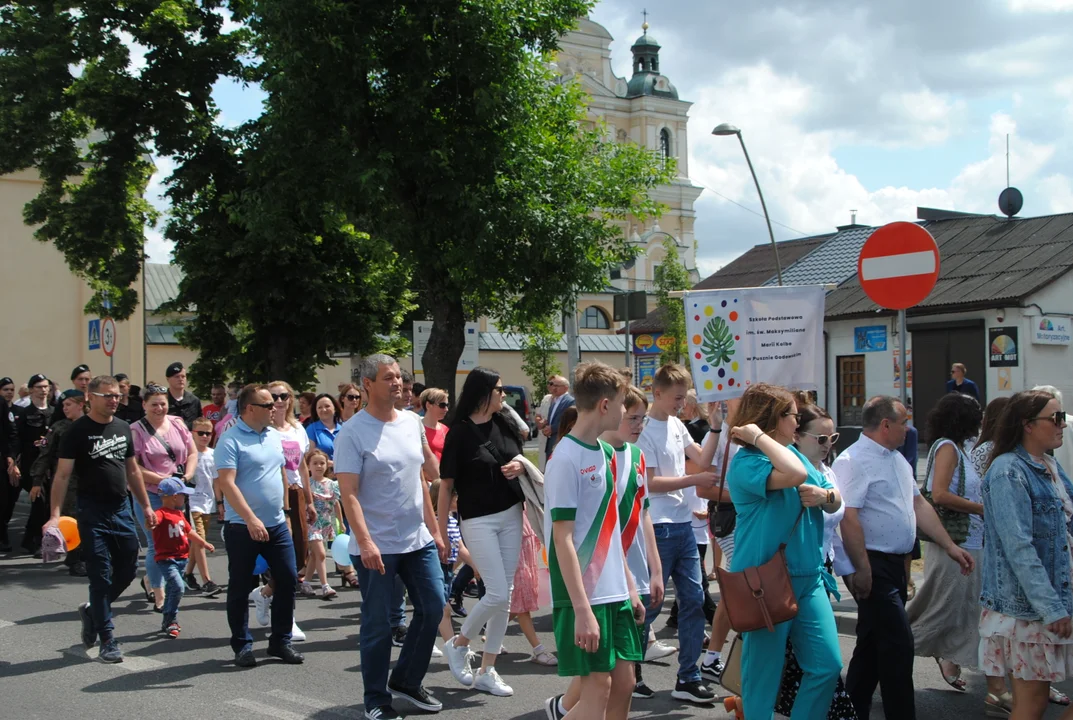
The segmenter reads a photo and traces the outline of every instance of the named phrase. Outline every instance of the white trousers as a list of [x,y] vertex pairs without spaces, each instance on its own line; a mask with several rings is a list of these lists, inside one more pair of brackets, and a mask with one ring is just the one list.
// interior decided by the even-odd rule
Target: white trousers
[[488,652],[499,653],[507,629],[514,575],[519,561],[523,527],[522,512],[523,504],[519,503],[506,510],[491,515],[462,520],[461,527],[464,542],[472,558],[475,569],[479,572],[485,587],[485,595],[469,613],[461,629],[461,634],[471,640],[480,634],[481,629],[486,626],[486,637],[485,648]]

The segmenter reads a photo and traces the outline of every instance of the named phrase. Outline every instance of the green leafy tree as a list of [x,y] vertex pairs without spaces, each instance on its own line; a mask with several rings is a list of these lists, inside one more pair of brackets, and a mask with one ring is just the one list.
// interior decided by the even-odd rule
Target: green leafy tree
[[556,329],[558,324],[554,318],[548,318],[530,324],[522,333],[522,370],[531,381],[534,399],[539,402],[549,377],[562,374],[562,368],[557,359],[559,345],[563,339],[563,334]]
[[[250,26],[224,31],[225,7],[238,19],[255,18],[257,11],[302,3],[201,0],[130,0],[120,3],[87,0],[60,3],[8,2],[0,6],[0,160],[0,174],[36,167],[45,185],[23,214],[39,240],[53,243],[95,292],[85,311],[100,313],[105,292],[112,302],[111,316],[124,320],[137,309],[136,280],[142,264],[145,227],[157,217],[142,195],[153,169],[149,152],[175,158],[176,169],[167,184],[174,211],[164,234],[176,244],[175,256],[185,275],[172,311],[197,311],[180,337],[201,354],[190,375],[199,386],[231,374],[244,379],[286,378],[299,387],[311,383],[317,367],[332,363],[331,350],[372,351],[412,307],[408,273],[397,251],[382,237],[373,236],[355,201],[333,202],[339,193],[324,190],[357,166],[338,164],[339,147],[310,134],[277,86],[286,66],[267,62],[250,52],[271,43]],[[223,129],[210,93],[219,79],[259,82],[269,95],[262,115],[239,128]],[[144,50],[144,63],[132,63],[129,41]]]
[[422,361],[428,385],[453,389],[456,364],[463,350],[465,321],[483,315],[514,317],[513,325],[532,323],[571,305],[578,292],[602,289],[609,268],[634,254],[614,221],[629,215],[640,218],[658,211],[648,191],[673,179],[674,169],[636,146],[605,142],[603,130],[585,124],[584,94],[575,82],[560,82],[547,65],[559,39],[592,4],[585,0],[468,0],[450,3],[425,0],[343,3],[332,0],[249,2],[254,47],[272,81],[266,86],[324,151],[304,157],[331,178],[332,201],[370,218],[370,233],[389,242],[410,270],[419,305],[434,324]]
[[684,307],[682,297],[672,297],[669,293],[686,290],[690,287],[690,279],[688,273],[681,262],[676,243],[673,239],[667,239],[663,242],[665,253],[662,263],[655,269],[655,283],[658,307],[664,320],[664,339],[673,338],[673,343],[660,352],[660,364],[681,363],[688,355]]

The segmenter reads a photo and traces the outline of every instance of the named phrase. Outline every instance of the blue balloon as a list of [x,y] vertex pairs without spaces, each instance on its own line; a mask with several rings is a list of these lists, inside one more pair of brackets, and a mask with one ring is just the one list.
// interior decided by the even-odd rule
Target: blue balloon
[[254,571],[253,575],[260,575],[264,573],[268,570],[268,565],[267,561],[262,556],[258,555],[255,564]]
[[351,557],[348,550],[350,539],[349,535],[345,534],[338,534],[335,538],[331,546],[331,553],[333,558],[338,565],[344,566],[348,566],[352,564]]

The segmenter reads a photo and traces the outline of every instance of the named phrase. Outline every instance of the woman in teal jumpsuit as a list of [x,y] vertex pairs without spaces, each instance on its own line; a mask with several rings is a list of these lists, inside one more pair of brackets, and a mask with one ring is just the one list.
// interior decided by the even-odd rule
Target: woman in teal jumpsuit
[[790,720],[825,720],[842,666],[835,621],[822,576],[823,511],[834,512],[842,505],[838,490],[792,446],[799,416],[793,396],[783,387],[756,383],[744,393],[732,425],[731,438],[742,447],[729,464],[726,480],[737,514],[735,552],[730,570],[735,572],[769,562],[782,542],[786,542],[786,559],[799,610],[795,619],[776,625],[773,633],[765,629],[743,633],[742,696],[744,715],[749,720],[772,719],[783,668],[787,639],[791,638],[803,675]]

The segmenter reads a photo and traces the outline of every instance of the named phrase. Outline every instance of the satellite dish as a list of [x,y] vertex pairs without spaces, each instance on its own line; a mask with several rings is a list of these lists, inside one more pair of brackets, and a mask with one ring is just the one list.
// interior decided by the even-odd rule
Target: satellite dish
[[1008,187],[1000,193],[998,200],[1000,211],[1008,217],[1013,217],[1023,208],[1023,197],[1021,192],[1015,187]]

